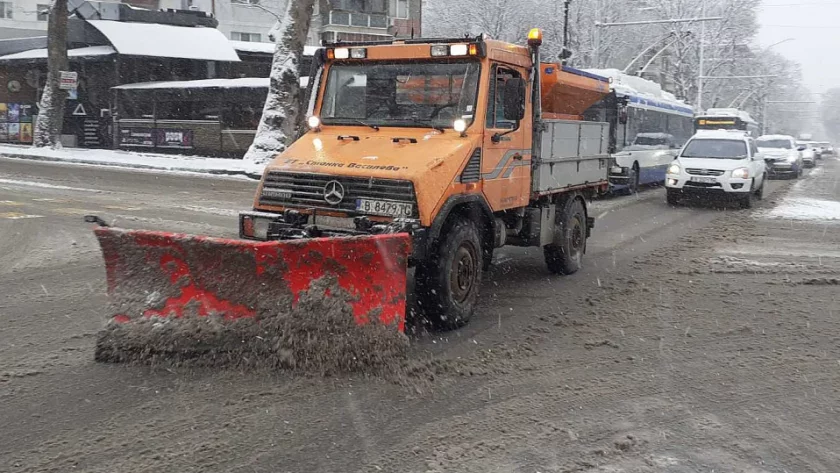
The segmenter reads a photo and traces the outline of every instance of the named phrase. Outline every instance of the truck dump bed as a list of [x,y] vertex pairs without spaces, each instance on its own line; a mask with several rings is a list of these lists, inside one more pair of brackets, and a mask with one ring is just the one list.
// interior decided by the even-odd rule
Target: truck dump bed
[[580,70],[554,63],[542,63],[540,68],[542,75],[542,88],[541,92],[542,110],[544,118],[554,118],[580,120],[584,111],[600,100],[610,92],[608,79]]
[[534,165],[532,179],[532,193],[538,195],[554,193],[574,189],[593,187],[604,187],[608,186],[609,152],[609,123],[582,121],[582,113],[609,93],[609,81],[601,77],[561,65],[542,63],[541,67],[543,87],[541,93],[544,129],[541,134],[541,152]]

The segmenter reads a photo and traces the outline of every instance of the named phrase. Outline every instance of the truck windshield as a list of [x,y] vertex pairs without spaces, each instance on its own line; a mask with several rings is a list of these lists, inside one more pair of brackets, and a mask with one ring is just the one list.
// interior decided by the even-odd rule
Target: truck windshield
[[733,159],[741,159],[747,156],[747,149],[746,142],[739,140],[717,139],[692,139],[686,146],[682,153],[681,157],[686,158],[710,158]]
[[757,140],[757,146],[760,148],[765,148],[788,149],[792,149],[791,141],[787,140],[774,140]]
[[330,67],[320,116],[323,124],[394,126],[425,127],[451,127],[455,119],[463,119],[469,124],[474,119],[480,66],[478,62],[439,62],[334,64]]

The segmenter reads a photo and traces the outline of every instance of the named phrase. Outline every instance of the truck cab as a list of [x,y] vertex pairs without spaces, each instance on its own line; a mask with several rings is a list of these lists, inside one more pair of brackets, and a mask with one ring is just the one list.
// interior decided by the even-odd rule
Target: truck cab
[[[413,243],[410,264],[416,266],[416,292],[421,306],[433,322],[453,328],[467,322],[477,303],[482,271],[489,266],[494,249],[506,245],[543,247],[549,271],[567,274],[578,270],[593,220],[586,213],[586,198],[607,189],[607,123],[581,121],[582,111],[608,93],[608,81],[554,64],[538,68],[541,33],[532,31],[528,47],[478,37],[450,39],[328,44],[323,51],[323,66],[313,78],[309,130],[267,166],[251,210],[240,214],[240,236],[260,240],[335,237],[401,232],[410,233]],[[543,103],[550,103],[549,118],[543,118]]]

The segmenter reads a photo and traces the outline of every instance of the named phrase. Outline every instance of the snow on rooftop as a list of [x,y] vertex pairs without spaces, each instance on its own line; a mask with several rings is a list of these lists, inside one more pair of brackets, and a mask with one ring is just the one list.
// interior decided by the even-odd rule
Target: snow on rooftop
[[767,135],[763,135],[757,138],[757,140],[792,140],[796,141],[794,137],[789,135],[773,134],[769,134]]
[[113,46],[120,55],[163,57],[203,60],[238,62],[239,57],[227,38],[218,29],[201,27],[185,27],[151,23],[140,23],[103,20],[88,20],[88,23],[102,33]]
[[136,83],[120,85],[111,89],[126,90],[155,89],[222,88],[269,88],[270,78],[238,78],[236,79],[209,79],[185,81],[172,81],[150,82]]
[[[275,50],[275,43],[257,42],[253,42],[230,40],[231,44],[236,51],[242,52],[259,53],[274,54]],[[306,56],[312,56],[319,47],[317,46],[304,46],[303,54]]]
[[609,78],[610,82],[610,88],[619,95],[632,96],[655,100],[670,107],[676,107],[682,109],[687,113],[693,113],[693,108],[684,102],[676,98],[673,94],[662,89],[661,85],[652,81],[638,76],[627,74],[617,69],[585,69],[586,72],[604,77]]
[[[90,57],[105,56],[117,53],[111,46],[88,46],[90,47],[77,48],[68,50],[68,57]],[[0,61],[13,60],[20,60],[43,59],[47,59],[47,49],[43,49],[39,48],[7,55],[0,57]]]
[[709,108],[701,115],[704,117],[737,117],[742,119],[743,121],[747,122],[756,123],[752,118],[748,112],[734,108]]
[[748,133],[743,130],[733,130],[722,129],[718,130],[697,130],[693,138],[706,139],[721,139],[744,140],[748,138]]
[[243,52],[260,53],[273,54],[275,49],[275,43],[256,42],[229,40],[232,47],[237,51]]

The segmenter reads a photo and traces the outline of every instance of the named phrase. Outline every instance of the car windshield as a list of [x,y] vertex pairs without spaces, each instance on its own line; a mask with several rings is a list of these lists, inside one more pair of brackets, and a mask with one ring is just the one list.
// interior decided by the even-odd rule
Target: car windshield
[[733,159],[740,159],[747,156],[747,149],[746,142],[741,140],[721,139],[692,139],[686,146],[681,156],[685,158],[710,158]]
[[641,145],[642,146],[668,146],[668,139],[663,136],[652,136],[638,135],[634,141],[633,146]]
[[756,141],[759,148],[765,148],[788,149],[792,149],[790,140],[778,139],[773,139],[761,140],[761,139]]
[[470,61],[431,62],[396,63],[334,64],[330,67],[321,113],[322,122],[326,124],[428,127],[451,127],[455,119],[463,119],[469,123],[474,119],[480,66],[478,62]]

